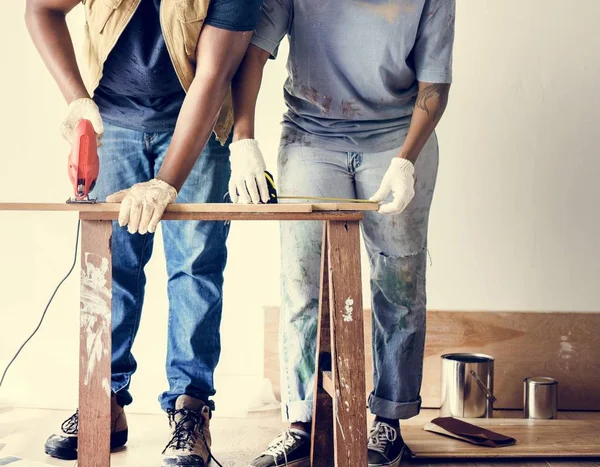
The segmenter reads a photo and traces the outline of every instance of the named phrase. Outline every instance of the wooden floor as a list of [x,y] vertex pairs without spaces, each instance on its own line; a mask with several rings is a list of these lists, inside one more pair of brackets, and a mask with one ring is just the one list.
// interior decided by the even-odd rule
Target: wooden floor
[[[54,466],[74,467],[76,462],[55,460],[46,456],[43,451],[43,443],[50,433],[58,429],[62,421],[71,414],[63,411],[0,408],[0,458],[12,455]],[[249,461],[269,443],[285,426],[279,421],[278,412],[269,412],[261,415],[251,415],[246,419],[225,419],[215,416],[212,421],[213,451],[216,458],[226,467],[246,467]],[[112,467],[151,467],[160,466],[160,453],[168,438],[168,429],[166,417],[158,415],[145,415],[129,414],[130,439],[126,449],[112,455]],[[462,461],[454,460],[426,460],[406,462],[407,465],[451,467],[449,466],[480,467],[502,466],[507,467],[600,467],[600,459],[577,460],[573,459],[553,460],[549,459],[529,460],[472,460]],[[569,419],[600,420],[600,412],[568,412],[561,413],[559,418]],[[413,426],[423,425],[437,415],[436,411],[426,409],[419,416],[405,423]],[[495,416],[506,418],[521,418],[521,412],[502,411]]]

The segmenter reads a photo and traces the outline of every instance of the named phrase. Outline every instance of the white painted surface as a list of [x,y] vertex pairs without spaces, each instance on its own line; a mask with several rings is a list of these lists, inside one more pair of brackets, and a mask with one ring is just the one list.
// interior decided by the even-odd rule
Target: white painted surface
[[353,320],[353,310],[354,300],[350,297],[349,297],[345,300],[345,304],[343,314],[343,321],[346,322],[352,322]]
[[[111,290],[107,287],[109,263],[108,259],[89,252],[84,252],[84,267],[81,273],[82,286],[81,291],[81,316],[80,325],[86,334],[85,345],[85,350],[88,362],[85,372],[83,383],[87,386],[92,378],[97,364],[102,358],[110,353],[110,349],[103,345],[103,336],[106,337],[103,331],[107,329],[111,311],[108,305],[111,295]],[[106,386],[104,380],[101,385]],[[108,390],[110,395],[110,384]]]
[[[428,274],[429,306],[440,309],[599,311],[600,225],[598,213],[600,166],[596,131],[600,118],[596,84],[600,79],[600,37],[596,32],[600,1],[580,0],[567,4],[559,0],[460,0],[458,5],[454,84],[449,108],[439,130],[441,165],[431,221],[430,248],[433,263]],[[67,149],[57,131],[65,105],[29,40],[23,22],[24,2],[7,2],[0,17],[0,47],[6,68],[0,77],[1,127],[4,135],[0,168],[0,201],[64,201],[70,194],[66,168]],[[236,223],[232,227],[223,324],[223,353],[217,376],[219,415],[241,415],[262,384],[263,325],[262,306],[279,302],[278,232],[276,223]],[[1,213],[0,224],[0,360],[7,360],[37,323],[46,300],[70,264],[76,224],[74,215]],[[58,295],[43,327],[8,375],[6,386],[0,390],[0,401],[24,406],[71,407],[76,406],[78,329],[78,274],[74,274]],[[165,387],[164,368],[167,308],[161,239],[157,237],[155,255],[148,268],[147,305],[134,349],[140,366],[132,384],[136,411],[158,411],[157,396]],[[279,60],[269,63],[260,99],[257,134],[270,170],[275,172],[287,46],[283,46]],[[367,292],[368,272],[364,262],[363,283]],[[81,23],[81,11],[76,11],[71,22]],[[77,27],[76,42],[82,38]]]

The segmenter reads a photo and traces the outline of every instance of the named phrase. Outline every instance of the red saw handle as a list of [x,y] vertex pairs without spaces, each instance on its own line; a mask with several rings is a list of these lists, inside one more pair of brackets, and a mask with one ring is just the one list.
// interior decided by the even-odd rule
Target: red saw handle
[[90,120],[80,120],[73,132],[72,146],[68,164],[68,174],[74,189],[75,200],[82,200],[86,199],[95,186],[99,172],[99,161],[97,151],[97,143],[96,134]]

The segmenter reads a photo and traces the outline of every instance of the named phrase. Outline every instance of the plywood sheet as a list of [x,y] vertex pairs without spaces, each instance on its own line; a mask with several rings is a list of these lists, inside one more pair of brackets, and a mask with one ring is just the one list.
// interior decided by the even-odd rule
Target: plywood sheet
[[558,409],[563,410],[600,410],[600,313],[496,312],[457,312],[429,311],[424,368],[424,380],[422,392],[425,407],[440,407],[440,393],[441,355],[450,352],[476,352],[488,354],[495,358],[495,394],[498,400],[494,407],[517,409],[523,406],[523,378],[530,376],[549,376],[559,380],[559,394]]
[[425,431],[422,426],[404,426],[402,430],[403,438],[412,451],[414,458],[522,458],[541,457],[545,458],[600,457],[600,429],[597,423],[591,420],[537,420],[493,419],[472,419],[466,421],[514,438],[518,441],[515,445],[499,448],[490,448],[478,446],[448,437]]
[[[428,314],[428,330],[426,344],[422,393],[423,407],[440,408],[440,393],[441,355],[450,352],[471,352],[486,353],[495,357],[495,393],[497,397],[495,408],[522,409],[523,379],[528,376],[550,376],[559,380],[559,410],[600,410],[600,313],[508,312],[455,312],[430,310]],[[265,351],[265,376],[273,382],[275,393],[279,395],[279,375],[277,341],[278,327],[278,308],[266,308]],[[365,328],[367,390],[371,391],[371,312],[366,309],[364,318]]]

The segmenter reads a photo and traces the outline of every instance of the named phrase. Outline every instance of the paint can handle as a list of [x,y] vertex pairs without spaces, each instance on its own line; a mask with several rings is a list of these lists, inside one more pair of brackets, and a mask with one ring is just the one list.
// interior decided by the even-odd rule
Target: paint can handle
[[471,375],[475,380],[484,393],[485,393],[486,397],[492,404],[496,402],[497,399],[495,397],[489,389],[481,380],[477,375],[474,370],[470,369],[469,371]]

